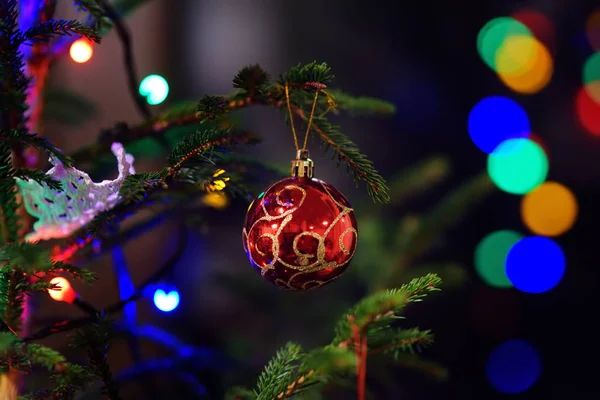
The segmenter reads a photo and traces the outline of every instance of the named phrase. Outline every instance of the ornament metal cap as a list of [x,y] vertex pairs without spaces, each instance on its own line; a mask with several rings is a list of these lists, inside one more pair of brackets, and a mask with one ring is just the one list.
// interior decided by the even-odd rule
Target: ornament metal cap
[[309,154],[308,150],[297,150],[296,159],[291,162],[291,177],[301,178],[303,177],[308,178],[312,178],[314,169],[314,162],[309,158]]

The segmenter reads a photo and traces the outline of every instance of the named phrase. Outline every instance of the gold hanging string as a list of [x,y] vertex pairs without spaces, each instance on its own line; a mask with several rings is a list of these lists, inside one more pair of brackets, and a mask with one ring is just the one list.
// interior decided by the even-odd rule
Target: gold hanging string
[[[291,106],[290,98],[289,93],[289,86],[286,82],[285,86],[285,90],[286,100],[290,123],[294,140],[295,146],[297,151],[300,150],[296,132],[293,120],[293,114]],[[319,93],[320,89],[317,89],[315,95],[311,111],[308,122],[304,140],[302,150],[306,150],[308,138],[312,124],[313,119]]]
[[315,95],[309,119],[307,126],[307,130],[306,131],[302,150],[306,150],[307,143],[312,123],[315,110],[317,102],[319,91],[319,89],[317,89]]
[[293,120],[293,114],[292,112],[290,99],[289,92],[289,87],[287,82],[286,81],[285,88],[286,100],[290,123],[292,131],[294,141],[297,152],[299,149],[298,141]]

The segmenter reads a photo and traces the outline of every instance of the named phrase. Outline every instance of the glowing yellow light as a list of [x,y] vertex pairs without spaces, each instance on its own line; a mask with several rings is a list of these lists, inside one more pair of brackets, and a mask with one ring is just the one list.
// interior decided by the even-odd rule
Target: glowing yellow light
[[[226,187],[226,182],[227,182],[231,179],[228,177],[224,177],[224,178],[217,180],[216,180],[211,183],[204,185],[205,190],[209,192],[217,191],[221,191],[222,190]],[[222,169],[218,169],[213,175],[213,179],[214,178],[218,177],[226,172],[226,171]]]
[[574,194],[566,187],[556,182],[546,182],[529,193],[522,199],[521,208],[521,215],[524,223],[530,230],[536,234],[546,236],[557,236],[566,232],[572,227],[576,220],[578,212],[578,205]]
[[506,38],[496,55],[496,65],[498,75],[505,85],[517,92],[527,94],[537,93],[549,83],[553,73],[553,60],[547,48],[536,39],[530,36],[513,36]]
[[55,277],[49,282],[59,287],[56,289],[49,289],[48,292],[51,298],[57,301],[63,301],[68,303],[72,303],[75,298],[75,293],[69,282],[66,278],[62,277]]
[[225,193],[219,192],[210,192],[205,195],[202,199],[202,204],[218,209],[222,209],[227,207],[229,203],[229,198]]
[[78,63],[84,63],[90,60],[93,54],[93,50],[91,44],[87,39],[83,38],[76,41],[71,45],[70,50],[70,55],[73,60]]

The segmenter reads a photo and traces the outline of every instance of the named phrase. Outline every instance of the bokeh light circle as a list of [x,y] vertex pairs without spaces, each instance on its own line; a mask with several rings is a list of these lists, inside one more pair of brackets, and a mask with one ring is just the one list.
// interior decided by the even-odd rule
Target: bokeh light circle
[[541,236],[531,236],[523,239],[516,243],[511,249],[508,254],[506,262],[506,271],[507,275],[514,287],[523,292],[530,293],[541,293],[549,291],[557,285],[564,275],[566,263],[565,257],[560,247],[556,242],[549,238]]
[[517,394],[525,391],[535,384],[541,374],[541,359],[537,350],[534,346],[526,341],[517,339],[513,339],[504,342],[497,346],[490,354],[487,361],[485,371],[488,381],[494,389],[501,393],[510,394]]
[[145,77],[140,83],[139,88],[139,92],[141,95],[146,97],[147,101],[150,105],[157,105],[163,102],[167,98],[169,91],[169,86],[165,78],[159,75],[153,74]]
[[583,68],[583,84],[584,84],[589,96],[597,103],[600,103],[600,52],[596,52],[589,57],[585,62]]
[[476,146],[484,152],[488,154],[492,153],[501,143],[510,138],[525,138],[529,137],[531,128],[528,116],[524,109],[516,102],[506,97],[498,96],[490,96],[478,102],[471,111],[468,118],[468,129],[470,137]]
[[547,48],[536,39],[530,36],[513,36],[506,39],[501,47],[498,51],[496,57],[497,72],[499,77],[505,85],[514,91],[525,94],[533,94],[538,92],[547,86],[551,79],[554,71],[553,60]]
[[529,192],[545,181],[548,173],[548,160],[542,148],[532,140],[518,138],[516,139],[509,139],[501,143],[495,151],[488,156],[488,163],[487,167],[490,178],[499,189],[509,193],[522,195]]
[[600,8],[590,14],[586,21],[586,35],[591,47],[596,50],[600,50]]
[[508,254],[513,245],[523,238],[523,235],[510,230],[500,230],[489,234],[482,239],[476,247],[474,254],[474,262],[476,271],[482,280],[491,286],[499,288],[509,288],[513,286],[506,274],[506,262]]
[[70,47],[69,53],[73,61],[80,63],[84,63],[90,60],[93,54],[93,50],[92,45],[87,39],[83,38],[74,42]]
[[482,59],[492,70],[496,71],[496,53],[506,39],[511,36],[532,36],[531,31],[525,25],[513,18],[509,17],[500,17],[491,20],[483,26],[478,35],[477,40],[477,49]]
[[555,45],[556,29],[552,21],[545,15],[539,11],[528,9],[522,9],[512,14],[511,17],[520,22],[524,25],[531,31],[533,35],[548,47],[552,49]]
[[578,212],[578,203],[573,193],[568,188],[561,184],[556,182],[545,182],[523,197],[521,204],[521,214],[524,224],[534,233],[538,235],[549,236],[557,236],[562,234],[571,229],[576,220]]
[[591,96],[590,93],[595,92],[600,92],[600,80],[589,84],[581,88],[577,94],[575,104],[577,117],[583,127],[590,133],[594,135],[600,135],[600,102],[596,102]]

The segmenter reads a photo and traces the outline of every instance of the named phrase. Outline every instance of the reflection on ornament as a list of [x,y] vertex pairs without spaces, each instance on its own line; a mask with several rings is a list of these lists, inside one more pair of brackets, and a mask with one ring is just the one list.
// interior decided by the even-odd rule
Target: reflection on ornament
[[121,186],[126,177],[135,173],[133,166],[134,157],[127,153],[120,143],[113,143],[111,149],[118,162],[118,177],[113,180],[105,180],[99,183],[93,182],[87,173],[71,167],[67,168],[58,160],[52,157],[50,161],[54,166],[45,174],[62,183],[62,190],[56,190],[32,180],[16,179],[28,213],[39,220],[34,225],[34,232],[27,235],[26,240],[31,242],[66,237],[90,221],[99,213],[110,209],[116,205],[119,200],[118,194]]
[[[252,203],[247,213],[243,231],[243,245],[250,262],[261,274],[267,280],[282,288],[296,290],[307,290],[321,286],[340,276],[348,266],[356,249],[358,233],[354,212],[347,199],[336,189],[323,181],[307,177],[312,175],[312,163],[297,163],[293,165],[293,177],[284,179],[272,185]],[[307,169],[298,170],[299,165],[306,165]]]

